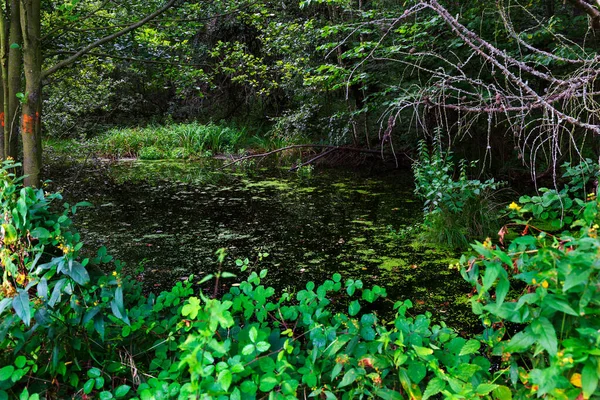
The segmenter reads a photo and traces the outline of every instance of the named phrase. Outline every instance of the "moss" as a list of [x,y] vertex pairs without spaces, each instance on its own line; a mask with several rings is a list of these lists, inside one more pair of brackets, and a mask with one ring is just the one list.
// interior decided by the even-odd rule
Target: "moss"
[[351,221],[352,223],[364,225],[368,226],[372,226],[373,224],[373,222],[372,221],[356,219]]
[[399,258],[386,257],[382,257],[381,259],[383,263],[379,265],[379,269],[380,268],[391,271],[407,265],[407,264],[406,260]]
[[282,180],[269,179],[256,182],[250,182],[245,186],[248,188],[271,188],[283,191],[288,191],[292,189],[289,183]]

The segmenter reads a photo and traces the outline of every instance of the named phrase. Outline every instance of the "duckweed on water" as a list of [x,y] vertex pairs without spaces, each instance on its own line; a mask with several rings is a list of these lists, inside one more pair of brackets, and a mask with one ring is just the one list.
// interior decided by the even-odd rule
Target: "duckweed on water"
[[[337,271],[345,278],[362,279],[365,283],[385,286],[391,300],[413,299],[417,311],[448,309],[447,313],[436,313],[451,324],[476,325],[474,320],[464,321],[463,315],[471,315],[461,296],[470,290],[455,271],[439,280],[441,274],[448,274],[448,254],[412,243],[410,238],[404,241],[391,241],[386,226],[400,227],[414,225],[420,216],[421,206],[406,189],[412,178],[410,172],[395,172],[366,181],[358,172],[313,170],[309,185],[284,170],[255,171],[255,176],[209,172],[205,164],[162,162],[136,162],[112,165],[96,174],[88,174],[89,180],[76,187],[81,191],[66,193],[66,201],[88,200],[99,205],[112,205],[80,212],[76,221],[90,249],[104,244],[112,255],[127,262],[132,272],[142,260],[147,260],[144,281],[149,290],[160,290],[189,275],[203,276],[219,269],[213,252],[222,246],[228,250],[225,266],[234,272],[233,259],[249,257],[254,263],[258,251],[271,253],[257,268],[269,268],[268,284],[283,288],[298,288],[310,280],[323,281]],[[53,185],[66,186],[70,175],[65,175]]]

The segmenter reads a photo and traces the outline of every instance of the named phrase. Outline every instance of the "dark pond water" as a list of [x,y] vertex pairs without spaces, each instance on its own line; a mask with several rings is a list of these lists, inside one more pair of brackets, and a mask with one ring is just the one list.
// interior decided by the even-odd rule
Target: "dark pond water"
[[[427,247],[409,238],[398,240],[389,235],[389,225],[395,229],[410,227],[418,223],[421,217],[421,204],[414,198],[411,171],[386,171],[375,173],[364,170],[342,170],[316,169],[308,178],[280,169],[265,169],[244,173],[211,174],[201,164],[162,162],[122,162],[109,165],[57,165],[51,173],[54,188],[63,188],[65,200],[72,202],[87,200],[96,206],[92,209],[82,209],[74,219],[88,250],[106,246],[109,253],[126,262],[132,274],[140,264],[144,266],[143,278],[146,290],[157,291],[167,289],[175,282],[194,274],[197,280],[218,270],[215,251],[220,248],[226,248],[227,256],[222,268],[239,275],[238,281],[249,272],[240,274],[234,259],[248,257],[255,271],[268,268],[267,283],[279,288],[298,289],[311,280],[319,283],[338,271],[346,278],[361,279],[367,284],[377,284],[387,290],[389,300],[375,307],[388,308],[397,300],[411,299],[416,306],[415,312],[432,311],[434,318],[463,329],[476,329],[477,323],[470,315],[466,297],[471,288],[463,282],[457,272],[447,268],[457,255]],[[268,257],[258,262],[258,253],[269,253]],[[226,286],[236,283],[236,278],[222,282]]]

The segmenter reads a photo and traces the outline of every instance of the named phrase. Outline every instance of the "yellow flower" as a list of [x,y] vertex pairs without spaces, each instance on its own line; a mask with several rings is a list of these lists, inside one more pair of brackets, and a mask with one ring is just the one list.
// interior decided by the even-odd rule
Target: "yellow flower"
[[544,280],[541,285],[543,288],[548,288],[549,285],[547,281],[545,280]]
[[581,388],[582,386],[581,378],[581,374],[579,373],[574,373],[571,378],[570,381],[574,386]]
[[113,270],[112,275],[116,277],[117,276],[117,272],[115,270],[114,272]]
[[508,207],[510,210],[519,211],[523,208],[517,204],[517,203],[513,201]]
[[17,276],[16,280],[19,285],[21,285],[25,282],[26,276],[25,274],[21,273]]
[[535,278],[533,280],[532,278],[532,283],[534,286],[537,282]]

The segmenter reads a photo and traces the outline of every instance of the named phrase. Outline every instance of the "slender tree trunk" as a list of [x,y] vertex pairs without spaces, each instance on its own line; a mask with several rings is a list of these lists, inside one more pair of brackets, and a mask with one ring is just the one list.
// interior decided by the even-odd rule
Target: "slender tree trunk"
[[40,183],[40,175],[42,163],[41,132],[40,116],[42,103],[41,90],[42,63],[41,50],[40,0],[21,0],[21,22],[23,38],[23,57],[25,76],[25,101],[22,108],[21,132],[23,147],[23,166],[25,177],[24,185],[37,187]]
[[5,146],[4,151],[6,156],[10,156],[16,159],[18,156],[18,148],[19,122],[17,114],[20,102],[16,94],[22,90],[22,48],[22,33],[20,15],[20,7],[19,0],[10,0],[10,24],[8,42],[9,47],[8,52],[7,89],[5,102],[7,103],[4,119],[5,131]]
[[5,15],[3,10],[0,6],[0,62],[2,89],[0,92],[0,158],[5,159],[5,119],[8,103],[8,80],[7,63],[8,59],[7,48],[7,29]]

